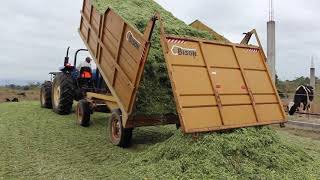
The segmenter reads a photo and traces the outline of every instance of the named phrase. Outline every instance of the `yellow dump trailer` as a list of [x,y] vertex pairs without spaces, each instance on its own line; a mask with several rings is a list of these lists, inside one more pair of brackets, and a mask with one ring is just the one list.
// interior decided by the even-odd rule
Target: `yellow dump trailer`
[[[90,0],[84,0],[79,31],[82,38],[94,59],[110,91],[109,94],[88,93],[86,99],[79,102],[77,109],[77,121],[81,124],[85,121],[90,121],[90,115],[98,106],[106,106],[112,113],[110,120],[110,136],[113,144],[126,148],[130,143],[133,128],[137,127],[167,124],[180,124],[184,133],[193,133],[214,131],[226,129],[282,123],[287,121],[278,95],[265,62],[265,57],[261,46],[249,46],[247,43],[255,31],[250,32],[244,39],[241,44],[222,43],[197,39],[177,37],[165,34],[160,13],[151,18],[143,34],[130,25],[114,11],[110,8],[103,14],[99,14],[95,8],[91,5]],[[174,95],[178,115],[162,115],[152,116],[134,115],[133,108],[136,102],[136,96],[150,47],[150,40],[157,19],[161,25],[161,42]]]

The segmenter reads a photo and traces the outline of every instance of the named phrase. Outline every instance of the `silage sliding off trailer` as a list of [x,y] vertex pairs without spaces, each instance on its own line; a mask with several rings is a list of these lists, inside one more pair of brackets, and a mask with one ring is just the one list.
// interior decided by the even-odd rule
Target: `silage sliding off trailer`
[[[132,135],[132,129],[136,127],[166,124],[180,124],[184,133],[194,133],[253,126],[281,123],[286,122],[286,117],[275,87],[271,80],[269,71],[265,62],[265,57],[261,47],[247,45],[252,34],[256,35],[255,31],[248,34],[241,44],[222,43],[214,41],[208,41],[200,39],[184,38],[167,35],[164,30],[161,18],[158,14],[151,18],[143,35],[128,23],[114,11],[110,8],[103,14],[99,14],[89,0],[84,1],[79,32],[82,38],[94,59],[111,93],[107,94],[88,93],[86,99],[79,102],[77,109],[77,119],[80,124],[86,124],[90,119],[90,114],[99,106],[107,106],[112,113],[110,120],[110,136],[113,144],[124,147],[129,145]],[[151,36],[157,19],[161,24],[161,42],[176,103],[178,115],[135,116],[133,112],[137,92],[149,51]]]

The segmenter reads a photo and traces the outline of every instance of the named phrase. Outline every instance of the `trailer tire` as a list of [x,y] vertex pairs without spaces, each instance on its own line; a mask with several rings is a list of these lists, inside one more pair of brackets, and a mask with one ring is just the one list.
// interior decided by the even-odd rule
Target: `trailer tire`
[[47,81],[41,85],[40,96],[40,103],[42,108],[46,108],[51,109],[52,107],[52,101],[51,97],[52,89],[52,83],[51,81]]
[[122,122],[122,118],[121,111],[119,110],[113,110],[111,116],[109,120],[109,124],[108,126],[109,130],[109,134],[111,142],[111,143],[115,145],[123,148],[127,148],[131,145],[132,133],[133,129],[131,128],[123,128]]
[[74,97],[74,93],[73,80],[70,74],[62,73],[58,73],[60,74],[57,74],[53,82],[52,97],[52,101],[53,111],[61,115],[66,115],[71,113]]
[[78,124],[83,127],[89,127],[90,125],[90,118],[91,112],[89,104],[90,103],[86,100],[80,100],[77,105],[76,113],[76,117],[77,123]]

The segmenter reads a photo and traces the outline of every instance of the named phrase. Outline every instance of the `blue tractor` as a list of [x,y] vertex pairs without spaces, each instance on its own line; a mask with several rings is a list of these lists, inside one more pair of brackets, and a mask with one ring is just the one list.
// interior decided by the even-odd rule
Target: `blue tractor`
[[42,84],[40,94],[40,100],[42,108],[48,108],[61,115],[66,115],[71,113],[73,102],[74,100],[79,101],[84,98],[87,92],[106,93],[109,91],[105,84],[103,79],[101,75],[97,69],[92,69],[89,67],[82,67],[79,69],[77,69],[77,59],[79,52],[88,52],[88,49],[79,49],[75,52],[73,65],[69,63],[69,53],[70,47],[68,47],[65,59],[64,60],[64,65],[59,72],[51,72],[51,81],[46,81]]

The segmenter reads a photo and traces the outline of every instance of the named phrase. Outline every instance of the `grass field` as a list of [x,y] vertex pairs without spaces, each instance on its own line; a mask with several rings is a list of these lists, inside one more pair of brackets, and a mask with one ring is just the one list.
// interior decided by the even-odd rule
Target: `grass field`
[[[229,179],[319,179],[320,155],[320,141],[309,138],[305,138],[293,135],[289,132],[281,131],[276,131],[283,141],[295,147],[303,148],[303,152],[295,152],[295,148],[286,150],[285,158],[274,156],[275,162],[279,159],[289,161],[280,163],[280,165],[287,166],[291,163],[293,167],[263,167],[265,163],[263,162],[265,156],[260,156],[261,160],[253,160],[249,158],[239,164],[235,162],[241,161],[242,155],[227,155],[223,158],[214,156],[218,154],[213,151],[214,147],[204,147],[206,141],[211,141],[210,137],[204,138],[204,142],[198,141],[196,146],[201,147],[196,150],[190,139],[180,145],[175,142],[177,131],[174,126],[140,128],[134,130],[133,146],[127,150],[110,145],[106,137],[106,129],[107,115],[96,113],[93,118],[93,125],[89,128],[81,128],[75,124],[74,115],[58,116],[50,110],[40,108],[38,102],[21,102],[19,103],[0,103],[0,179],[121,179],[189,179],[187,178],[199,179],[199,177]],[[199,172],[213,171],[218,169],[222,171],[216,171],[217,176],[206,176]],[[214,157],[207,157],[208,161],[202,159],[201,152],[205,155],[211,155]],[[193,152],[198,159],[187,159]],[[233,138],[237,136],[219,135],[218,137]],[[239,145],[235,144],[230,150],[236,149]],[[251,162],[261,162],[261,167]],[[229,156],[231,165],[224,168],[224,165],[229,165]],[[242,164],[248,168],[237,167]],[[159,153],[161,148],[167,151]],[[189,142],[191,151],[187,150]],[[227,141],[224,146],[230,146]],[[216,162],[209,161],[216,158]],[[251,139],[252,144],[257,142]],[[186,146],[185,149],[177,149]],[[251,151],[251,147],[245,147]],[[287,158],[293,157],[292,161]],[[251,174],[257,172],[262,174]]]

